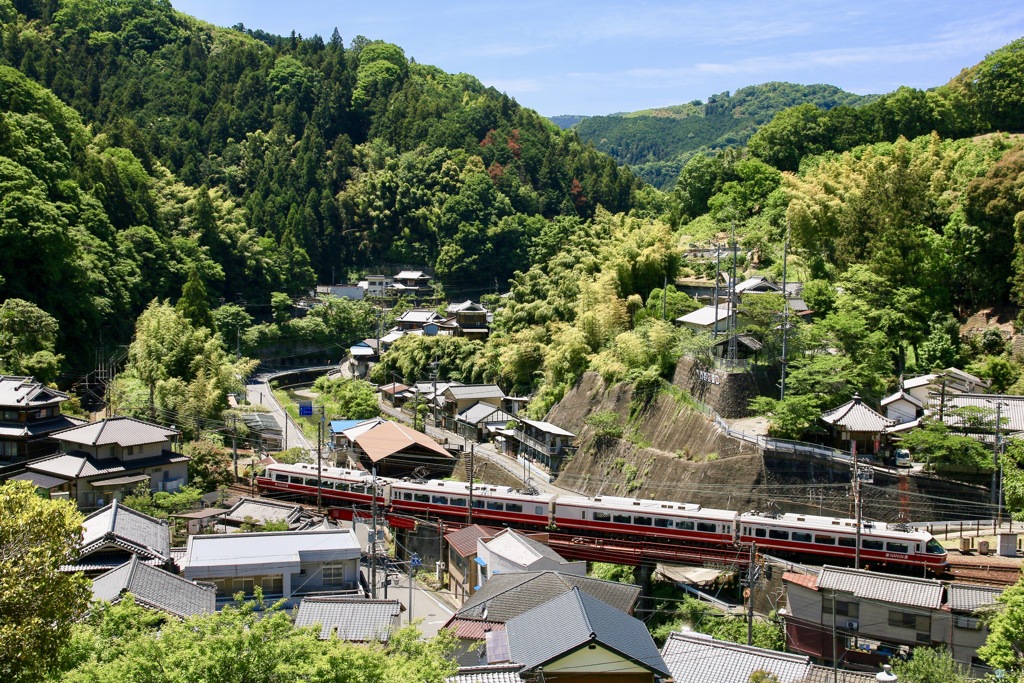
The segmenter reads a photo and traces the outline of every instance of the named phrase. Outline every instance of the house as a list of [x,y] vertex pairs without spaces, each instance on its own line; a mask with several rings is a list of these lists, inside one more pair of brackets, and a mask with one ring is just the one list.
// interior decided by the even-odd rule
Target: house
[[375,338],[369,338],[358,342],[349,348],[349,355],[352,361],[352,373],[354,377],[361,377],[365,378],[368,375],[371,365],[379,360],[379,340]]
[[496,407],[492,403],[478,402],[456,415],[455,420],[456,432],[464,438],[479,442],[489,441],[492,435],[505,428],[511,420],[515,419],[514,415]]
[[246,426],[258,441],[258,449],[264,452],[277,452],[283,449],[284,441],[283,430],[281,425],[272,413],[247,412],[242,414],[242,419]]
[[489,632],[503,630],[507,621],[576,588],[620,611],[631,615],[640,593],[638,586],[551,571],[496,574],[480,586],[449,619],[443,627],[453,630],[460,643],[455,656],[460,665],[473,666],[481,663],[476,645]]
[[400,629],[402,606],[399,600],[390,600],[329,596],[307,596],[300,601],[295,618],[295,627],[320,626],[319,639],[324,640],[335,638],[341,640],[360,643],[377,642],[386,644],[393,633]]
[[449,304],[446,309],[446,314],[454,320],[456,326],[455,335],[468,338],[484,340],[489,336],[488,310],[481,304],[468,300],[461,303]]
[[753,276],[735,285],[734,291],[738,295],[753,294],[774,293],[783,294],[782,287],[773,283],[764,276]]
[[548,534],[544,533],[526,535],[511,529],[505,529],[492,536],[477,539],[477,563],[482,569],[482,581],[497,574],[551,570],[566,574],[585,576],[587,569],[587,561],[570,561],[565,559],[547,545]]
[[219,519],[226,530],[237,530],[245,524],[262,525],[273,522],[282,522],[288,524],[289,529],[295,529],[301,526],[304,520],[304,510],[301,506],[280,502],[242,497],[230,508],[221,512]]
[[671,674],[644,623],[574,587],[573,589],[509,620],[504,631],[491,631],[486,640],[487,664],[514,662],[523,666],[519,677],[539,676],[549,683],[580,680],[595,681],[661,681],[670,679]]
[[384,353],[388,351],[395,342],[405,336],[406,332],[402,330],[392,330],[387,334],[380,338],[379,347],[379,353]]
[[423,271],[409,270],[403,270],[394,276],[391,288],[399,295],[408,295],[416,299],[428,297],[432,294],[431,285],[431,277]]
[[735,326],[736,315],[731,313],[729,304],[720,304],[717,306],[711,305],[703,307],[675,319],[675,322],[697,333],[711,333],[716,331],[720,332]]
[[337,284],[333,285],[317,285],[315,291],[310,296],[322,297],[329,296],[354,300],[361,300],[365,298],[367,294],[367,289],[360,284],[350,285],[344,285]]
[[380,386],[379,391],[382,398],[394,407],[401,407],[410,398],[414,395],[409,386],[398,383],[391,383]]
[[367,275],[365,279],[358,281],[357,286],[364,290],[366,298],[382,298],[386,296],[388,288],[393,284],[393,278],[385,275],[374,274],[372,275]]
[[459,600],[463,602],[478,589],[482,582],[480,574],[482,567],[475,561],[477,556],[477,539],[491,537],[497,533],[498,529],[474,524],[446,534],[444,538],[448,546],[446,567],[448,571],[448,590]]
[[837,447],[847,448],[853,445],[858,454],[879,454],[881,450],[881,438],[886,429],[894,424],[893,420],[882,415],[865,404],[859,395],[855,394],[851,400],[822,414],[820,419],[830,428]]
[[457,674],[446,679],[446,683],[523,683],[523,679],[518,675],[523,666],[516,664],[491,665],[460,667]]
[[788,606],[785,624],[788,649],[830,663],[836,660],[852,666],[878,667],[894,655],[906,655],[917,647],[947,647],[961,664],[983,673],[982,663],[977,659],[976,651],[988,635],[984,621],[978,618],[978,612],[992,607],[1000,591],[959,584],[949,584],[936,580],[893,575],[864,570],[826,566],[819,575],[786,572],[783,576]]
[[924,413],[925,403],[907,391],[902,389],[882,399],[880,405],[885,412],[885,417],[894,421],[894,425],[899,425],[911,422],[920,418]]
[[532,461],[539,463],[552,474],[556,474],[559,470],[564,459],[571,451],[571,442],[576,435],[553,424],[548,422],[517,418],[518,423],[514,431],[514,438],[517,443],[517,449],[519,454]]
[[171,573],[161,568],[150,566],[136,554],[129,561],[93,579],[92,584],[93,600],[100,600],[114,604],[121,602],[125,594],[131,593],[136,605],[165,613],[182,620],[192,616],[216,612],[216,590],[211,586],[203,586]]
[[384,419],[377,417],[368,419],[356,420],[331,420],[329,423],[329,441],[332,449],[342,450],[346,450],[350,448],[354,437],[371,428],[384,422]]
[[123,565],[134,557],[150,565],[171,568],[173,564],[170,549],[170,537],[168,521],[157,519],[123,506],[116,500],[86,517],[83,523],[83,536],[76,563],[62,568],[63,571],[81,571],[92,577]]
[[359,561],[361,552],[359,540],[352,529],[315,529],[317,530],[191,536],[179,563],[186,579],[211,582],[216,585],[218,598],[228,598],[239,592],[252,597],[255,586],[261,586],[265,596],[289,598],[293,595],[324,591],[350,591],[359,589]]
[[438,396],[434,399],[441,411],[443,427],[454,432],[456,428],[456,416],[477,403],[486,403],[501,408],[505,393],[496,384],[482,384],[474,385],[450,384],[444,389],[438,388]]
[[750,360],[755,360],[763,349],[763,344],[751,335],[743,334],[736,334],[729,336],[724,336],[713,342],[711,346],[711,351],[714,357],[718,359],[723,359],[727,357],[729,348],[733,339],[735,339],[737,352],[737,357],[744,365],[749,364]]
[[985,395],[990,384],[986,381],[956,368],[949,368],[940,372],[902,379],[896,392],[882,399],[881,406],[886,410],[886,417],[896,420],[896,424],[903,424],[922,417],[927,413],[943,412],[942,405],[946,397],[957,394]]
[[414,308],[404,312],[394,321],[397,329],[403,331],[421,330],[428,324],[432,323],[437,324],[444,320],[443,316],[439,315],[434,309]]
[[694,632],[671,632],[661,651],[661,656],[669,670],[675,683],[747,683],[754,672],[761,671],[771,674],[778,683],[801,683],[812,670],[811,658],[806,655],[786,653],[718,640],[708,635]]
[[425,476],[448,476],[454,467],[455,458],[429,436],[397,422],[384,421],[354,438],[349,458],[353,465],[368,471],[376,467],[379,475],[391,477],[404,477],[420,471]]
[[86,423],[87,421],[61,414],[61,404],[69,398],[67,394],[48,387],[30,377],[0,375],[0,465],[16,463],[58,452],[59,443],[49,436],[55,432]]

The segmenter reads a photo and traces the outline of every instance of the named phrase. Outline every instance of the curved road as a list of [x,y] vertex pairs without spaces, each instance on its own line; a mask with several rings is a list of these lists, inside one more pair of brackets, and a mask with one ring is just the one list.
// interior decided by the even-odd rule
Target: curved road
[[276,373],[261,373],[248,380],[246,387],[246,397],[250,404],[264,405],[268,407],[283,430],[283,450],[293,447],[301,447],[314,454],[316,450],[315,444],[310,443],[299,427],[278,402],[270,389],[268,382]]

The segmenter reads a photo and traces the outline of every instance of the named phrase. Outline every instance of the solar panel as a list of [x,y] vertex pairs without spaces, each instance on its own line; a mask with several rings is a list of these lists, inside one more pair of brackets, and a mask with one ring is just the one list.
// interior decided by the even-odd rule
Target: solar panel
[[487,660],[488,664],[492,664],[510,661],[510,650],[507,635],[507,631],[502,630],[490,631],[485,633],[486,649]]

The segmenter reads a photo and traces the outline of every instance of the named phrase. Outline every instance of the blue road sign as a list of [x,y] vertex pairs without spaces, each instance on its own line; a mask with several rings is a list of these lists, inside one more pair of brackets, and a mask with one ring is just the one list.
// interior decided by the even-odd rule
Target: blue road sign
[[422,566],[422,562],[418,554],[413,554],[410,560],[411,567],[418,567]]
[[311,402],[299,402],[299,416],[313,416],[313,406]]

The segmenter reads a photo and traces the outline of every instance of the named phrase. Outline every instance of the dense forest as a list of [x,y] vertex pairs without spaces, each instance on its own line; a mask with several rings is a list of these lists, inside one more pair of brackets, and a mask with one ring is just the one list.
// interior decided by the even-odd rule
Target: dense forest
[[582,117],[557,117],[556,123],[572,121],[580,138],[612,156],[621,164],[627,165],[638,177],[660,189],[672,189],[683,165],[696,154],[711,154],[726,148],[744,145],[759,127],[783,110],[803,104],[826,110],[839,106],[857,107],[874,100],[875,96],[859,96],[829,85],[802,85],[780,82],[771,82],[710,96],[706,102],[697,100],[681,105],[606,116]]

